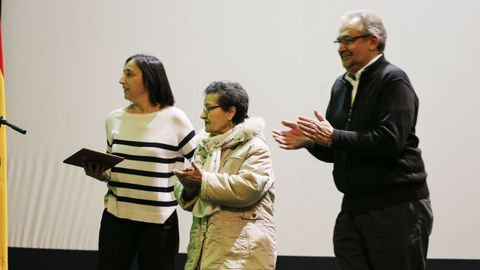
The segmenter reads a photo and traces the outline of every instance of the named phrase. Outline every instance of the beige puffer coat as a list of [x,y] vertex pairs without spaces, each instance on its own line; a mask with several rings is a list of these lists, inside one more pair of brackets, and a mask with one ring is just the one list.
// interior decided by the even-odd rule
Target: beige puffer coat
[[[244,123],[237,125],[231,132],[235,133],[234,139],[227,142],[219,142],[222,146],[220,165],[217,172],[204,172],[199,196],[203,200],[216,205],[217,209],[212,215],[198,218],[194,216],[190,233],[190,239],[185,270],[202,269],[275,269],[276,257],[276,234],[273,209],[275,196],[274,191],[274,179],[271,156],[263,135],[263,122],[258,119],[247,119]],[[184,201],[181,197],[183,186],[178,180],[175,191],[180,206],[186,210],[191,212],[199,197],[189,201]],[[200,155],[209,155],[207,147],[210,137],[201,142],[195,154],[195,160],[201,162]]]

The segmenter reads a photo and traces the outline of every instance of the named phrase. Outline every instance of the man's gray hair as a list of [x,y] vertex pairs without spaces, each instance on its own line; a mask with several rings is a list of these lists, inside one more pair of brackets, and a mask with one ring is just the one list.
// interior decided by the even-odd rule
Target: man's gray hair
[[379,39],[379,43],[377,47],[379,52],[383,52],[385,48],[387,36],[387,32],[379,15],[367,10],[360,10],[356,11],[346,12],[342,17],[342,24],[348,23],[351,19],[359,19],[362,25],[360,31],[364,34],[370,34],[375,35]]

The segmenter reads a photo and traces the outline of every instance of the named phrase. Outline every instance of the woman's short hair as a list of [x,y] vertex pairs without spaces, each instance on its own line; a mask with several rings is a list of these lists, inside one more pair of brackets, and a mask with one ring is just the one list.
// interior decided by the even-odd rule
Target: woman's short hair
[[143,81],[146,88],[148,89],[150,102],[154,105],[159,104],[163,106],[173,106],[175,102],[174,98],[166,73],[165,69],[161,61],[157,58],[153,56],[141,54],[137,54],[128,58],[125,62],[126,65],[132,59],[142,73]]
[[248,116],[249,97],[246,91],[240,84],[236,82],[226,81],[215,81],[210,83],[205,90],[205,95],[214,94],[218,94],[219,105],[226,111],[230,106],[234,106],[236,109],[236,113],[232,120],[235,125],[243,122]]

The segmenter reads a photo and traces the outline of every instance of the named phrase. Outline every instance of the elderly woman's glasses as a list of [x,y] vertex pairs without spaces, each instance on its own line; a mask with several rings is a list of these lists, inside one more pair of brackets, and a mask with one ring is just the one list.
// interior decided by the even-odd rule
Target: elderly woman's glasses
[[351,36],[345,36],[339,37],[334,41],[332,42],[340,44],[347,45],[347,46],[352,44],[357,40],[361,38],[368,38],[372,36],[372,34],[363,34],[365,35]]
[[210,106],[212,107],[204,106],[203,107],[203,113],[208,114],[209,114],[209,112],[217,108],[222,107],[221,105],[218,105],[214,106]]

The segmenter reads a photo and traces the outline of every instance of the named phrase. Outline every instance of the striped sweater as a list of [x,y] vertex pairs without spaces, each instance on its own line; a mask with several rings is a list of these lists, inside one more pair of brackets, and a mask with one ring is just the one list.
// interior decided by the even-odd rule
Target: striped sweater
[[173,193],[175,181],[172,170],[184,168],[184,158],[191,159],[196,146],[195,133],[191,123],[182,110],[172,106],[153,113],[141,114],[134,114],[126,112],[124,107],[113,111],[108,116],[106,122],[107,144],[107,152],[124,157],[123,161],[111,169],[107,193],[105,197],[105,208],[115,216],[132,220],[153,223],[164,223],[176,208],[177,203]]

